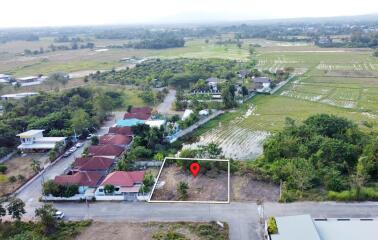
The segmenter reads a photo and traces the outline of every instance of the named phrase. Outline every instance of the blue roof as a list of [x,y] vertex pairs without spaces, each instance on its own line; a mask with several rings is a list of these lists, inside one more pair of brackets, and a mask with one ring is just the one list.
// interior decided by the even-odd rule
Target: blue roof
[[128,127],[135,126],[139,124],[144,124],[145,121],[144,120],[140,120],[135,118],[130,118],[132,119],[128,119],[118,120],[116,124],[118,128],[119,127],[123,127],[128,126]]

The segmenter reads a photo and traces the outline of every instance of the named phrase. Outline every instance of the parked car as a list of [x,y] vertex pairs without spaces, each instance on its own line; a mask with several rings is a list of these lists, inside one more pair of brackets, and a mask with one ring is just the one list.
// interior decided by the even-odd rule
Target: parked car
[[94,134],[89,134],[86,139],[89,140],[94,136],[97,136]]
[[79,142],[74,146],[78,148],[79,148],[83,146],[84,144],[80,142]]
[[76,151],[78,149],[76,148],[78,147],[75,146],[71,147],[68,151],[72,153]]
[[73,153],[69,151],[66,151],[63,155],[63,157],[67,157],[71,155]]
[[64,213],[61,211],[56,211],[54,215],[55,218],[59,220],[63,219],[64,217]]

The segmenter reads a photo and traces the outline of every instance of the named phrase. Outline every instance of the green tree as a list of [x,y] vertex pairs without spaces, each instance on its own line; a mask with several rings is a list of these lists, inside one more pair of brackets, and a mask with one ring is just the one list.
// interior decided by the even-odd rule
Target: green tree
[[82,109],[79,109],[72,113],[72,117],[70,121],[71,125],[71,126],[78,134],[82,133],[83,130],[88,128],[92,126],[90,117],[88,113]]
[[154,160],[159,161],[163,161],[165,157],[164,154],[165,153],[159,152],[154,155]]
[[312,187],[312,182],[315,177],[315,172],[313,166],[309,160],[299,158],[297,159],[293,159],[289,160],[287,165],[286,167],[289,174],[289,184],[293,187],[300,190],[301,195],[299,196],[302,197],[304,190],[308,189]]
[[181,200],[187,200],[188,196],[188,190],[189,188],[188,183],[184,182],[185,181],[180,181],[177,186],[178,199]]
[[91,139],[91,144],[94,145],[98,145],[99,143],[99,138],[96,136],[92,136]]
[[0,164],[0,173],[5,174],[5,173],[7,170],[7,166],[4,164]]
[[40,163],[40,162],[34,159],[32,159],[31,166],[31,167],[35,173],[37,173],[41,170]]
[[48,154],[49,156],[49,160],[52,162],[56,159],[57,155],[57,151],[55,149],[51,149]]
[[236,106],[235,95],[235,86],[232,84],[227,84],[223,87],[222,92],[222,96],[223,102],[226,108],[232,108]]
[[9,203],[7,207],[8,214],[11,215],[12,218],[17,220],[20,221],[23,214],[27,213],[26,212],[24,208],[25,206],[25,204],[21,199],[17,198],[12,198]]
[[110,184],[106,184],[104,187],[104,190],[105,194],[113,194],[115,190],[115,186]]
[[54,215],[57,210],[57,209],[54,208],[52,204],[45,204],[40,208],[35,209],[35,216],[39,218],[41,223],[43,227],[43,232],[47,235],[49,235],[55,232],[57,228],[58,224],[57,220],[54,216]]

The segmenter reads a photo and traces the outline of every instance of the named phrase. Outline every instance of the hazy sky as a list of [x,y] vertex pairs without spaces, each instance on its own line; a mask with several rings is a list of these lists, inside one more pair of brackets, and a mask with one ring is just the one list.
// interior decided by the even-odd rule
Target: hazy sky
[[378,12],[378,0],[254,0],[63,0],[0,0],[0,27],[43,26],[86,25],[121,24],[175,22],[189,22],[214,21],[249,20],[279,18],[314,17],[369,14]]

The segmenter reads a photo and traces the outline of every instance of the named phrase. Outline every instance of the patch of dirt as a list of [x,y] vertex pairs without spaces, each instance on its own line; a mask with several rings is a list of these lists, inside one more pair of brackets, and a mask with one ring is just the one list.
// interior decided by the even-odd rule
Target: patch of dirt
[[[155,190],[152,197],[152,200],[160,200],[171,201],[178,200],[177,191],[177,184],[181,181],[187,182],[189,186],[187,201],[227,201],[227,172],[223,172],[214,174],[214,178],[210,178],[211,173],[206,175],[200,174],[196,177],[186,173],[179,167],[174,165],[164,167],[157,184],[163,183],[164,185],[160,188]],[[251,174],[245,174],[241,175],[237,173],[235,174],[231,174],[230,181],[230,201],[254,201],[258,200],[271,201],[278,201],[279,197],[279,186],[266,182],[258,180]]]
[[232,175],[231,178],[231,201],[254,201],[259,200],[270,201],[278,201],[279,197],[279,186],[269,183],[262,181],[256,180],[250,175],[242,175],[244,176],[236,175]]
[[[201,225],[209,225],[209,223],[194,223],[190,222],[168,223],[158,223],[154,222],[150,223],[139,223],[117,222],[108,223],[106,222],[94,222],[91,226],[84,230],[76,239],[77,240],[97,239],[100,240],[143,240],[160,239],[156,236],[160,234],[165,234],[169,232],[175,232],[184,235],[188,239],[195,240],[206,239],[210,238],[202,238],[197,235],[195,230],[192,230]],[[225,223],[225,228],[215,227],[219,233],[224,235],[228,235],[228,227]],[[153,237],[155,234],[155,238]]]
[[183,171],[182,168],[175,165],[171,165],[169,166],[165,166],[162,171],[160,177],[158,181],[158,185],[164,182],[164,185],[160,188],[155,190],[151,200],[177,201],[178,200],[177,186],[180,181],[186,182],[189,186],[188,193],[188,199],[185,201],[227,201],[228,197],[227,189],[228,189],[227,183],[228,181],[227,176],[227,172],[213,173],[209,172],[205,175],[200,172],[195,178],[188,172]]

